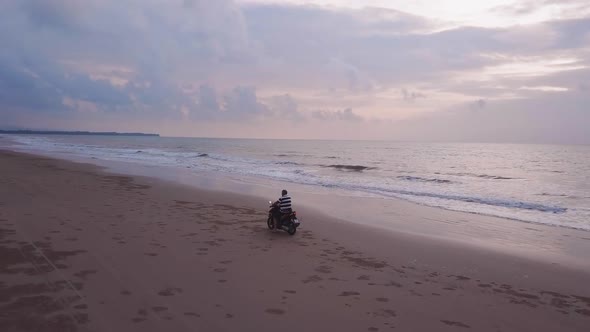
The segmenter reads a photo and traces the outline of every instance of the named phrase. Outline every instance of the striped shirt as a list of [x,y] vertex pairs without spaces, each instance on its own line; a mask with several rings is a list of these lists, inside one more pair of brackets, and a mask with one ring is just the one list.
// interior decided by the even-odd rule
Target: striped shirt
[[284,213],[286,212],[290,212],[291,210],[291,197],[287,195],[283,195],[283,196],[279,198],[279,205],[280,211]]

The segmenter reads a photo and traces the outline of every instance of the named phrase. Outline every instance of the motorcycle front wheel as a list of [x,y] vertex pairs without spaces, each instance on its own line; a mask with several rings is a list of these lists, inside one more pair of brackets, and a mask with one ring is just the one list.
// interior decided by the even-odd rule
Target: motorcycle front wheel
[[270,216],[269,216],[267,221],[267,225],[270,230],[271,228],[271,230],[275,228],[275,223],[272,217]]
[[288,230],[287,231],[289,235],[294,235],[296,232],[296,227],[292,225],[288,228]]

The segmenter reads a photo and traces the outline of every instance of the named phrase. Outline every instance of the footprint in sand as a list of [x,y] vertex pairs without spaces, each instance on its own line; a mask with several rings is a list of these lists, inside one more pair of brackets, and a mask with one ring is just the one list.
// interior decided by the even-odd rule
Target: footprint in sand
[[294,290],[284,290],[285,293],[294,294],[297,292]]
[[74,273],[74,277],[75,276],[81,279],[86,280],[87,276],[93,274],[97,273],[97,270],[83,270],[76,273]]
[[328,266],[323,265],[316,268],[315,271],[322,273],[330,273],[332,272],[332,268]]
[[324,279],[316,275],[313,275],[306,278],[307,279],[302,280],[302,283],[307,284],[307,283],[318,282],[323,280]]
[[270,309],[266,309],[265,312],[270,314],[277,315],[281,315],[285,313],[285,311],[281,309],[273,308],[268,308]]
[[447,325],[451,326],[455,326],[465,328],[470,328],[470,326],[465,324],[461,322],[446,320],[441,320],[441,322]]
[[379,302],[389,302],[389,299],[387,298],[381,297],[379,297],[375,299]]
[[168,288],[158,292],[158,295],[163,296],[174,296],[174,295],[182,293],[182,289],[180,288]]
[[376,311],[370,313],[374,316],[372,317],[381,317],[385,318],[396,317],[397,315],[397,314],[394,310],[388,309],[383,309]]
[[341,296],[356,296],[360,295],[360,293],[353,291],[345,291],[338,295]]
[[156,253],[144,253],[144,255],[148,256],[152,256],[153,257],[159,255]]

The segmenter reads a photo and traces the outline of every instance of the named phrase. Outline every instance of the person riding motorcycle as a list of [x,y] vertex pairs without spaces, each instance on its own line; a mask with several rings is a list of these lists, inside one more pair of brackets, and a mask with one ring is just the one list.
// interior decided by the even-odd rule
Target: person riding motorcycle
[[291,201],[291,197],[288,194],[287,190],[283,189],[281,193],[281,197],[273,204],[278,205],[279,209],[278,215],[275,215],[275,220],[279,221],[278,222],[278,226],[276,227],[280,228],[282,224],[283,221],[289,216],[292,211]]

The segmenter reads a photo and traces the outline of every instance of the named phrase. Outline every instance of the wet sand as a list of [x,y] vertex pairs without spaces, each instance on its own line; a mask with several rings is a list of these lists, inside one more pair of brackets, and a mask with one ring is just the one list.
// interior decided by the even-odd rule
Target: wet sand
[[[257,198],[196,189],[149,178],[109,174],[94,166],[11,152],[1,151],[0,156],[0,331],[390,331],[588,331],[590,324],[590,272],[575,266],[530,259],[456,242],[402,233],[386,232],[351,224],[306,211],[303,226],[293,238],[284,232],[270,232],[265,225],[266,211]],[[588,232],[580,232],[571,241],[590,241]]]

